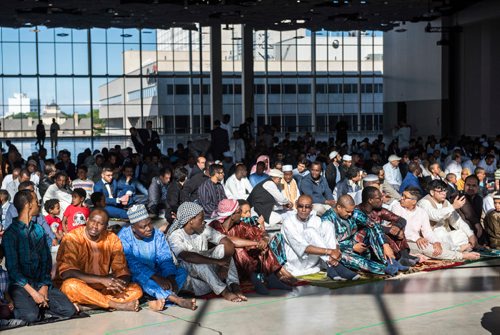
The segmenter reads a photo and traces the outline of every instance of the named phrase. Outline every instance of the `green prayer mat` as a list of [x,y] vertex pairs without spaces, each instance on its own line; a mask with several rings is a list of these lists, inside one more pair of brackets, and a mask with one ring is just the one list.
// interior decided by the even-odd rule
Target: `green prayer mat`
[[352,286],[365,284],[382,280],[386,277],[384,276],[377,276],[363,277],[355,281],[335,281],[327,277],[326,272],[322,271],[314,274],[306,275],[297,277],[298,279],[308,281],[310,285],[328,288],[331,289],[335,289]]

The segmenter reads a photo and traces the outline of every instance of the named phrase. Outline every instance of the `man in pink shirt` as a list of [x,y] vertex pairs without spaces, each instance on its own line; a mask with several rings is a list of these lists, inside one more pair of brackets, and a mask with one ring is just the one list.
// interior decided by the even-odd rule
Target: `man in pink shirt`
[[435,235],[431,226],[428,214],[423,208],[417,206],[417,202],[421,198],[421,194],[418,188],[414,187],[407,187],[403,193],[400,202],[395,202],[392,208],[393,213],[402,217],[407,221],[405,228],[405,235],[412,253],[419,253],[431,258],[456,261],[465,259],[474,260],[479,258],[479,254],[474,252],[464,252],[447,249],[441,244]]

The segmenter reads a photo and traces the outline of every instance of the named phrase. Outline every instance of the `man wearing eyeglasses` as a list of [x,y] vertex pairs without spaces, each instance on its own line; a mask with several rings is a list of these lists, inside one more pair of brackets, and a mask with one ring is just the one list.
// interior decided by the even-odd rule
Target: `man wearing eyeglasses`
[[456,197],[452,204],[446,199],[447,191],[447,187],[446,183],[440,180],[433,180],[428,186],[429,194],[419,201],[417,205],[426,211],[430,219],[431,226],[437,238],[444,248],[459,252],[470,251],[477,246],[477,239],[472,231],[465,221],[464,222],[456,210],[464,206],[466,200],[464,196]]
[[223,166],[219,164],[212,164],[209,168],[209,179],[203,182],[200,186],[198,190],[199,204],[204,208],[205,217],[210,217],[217,208],[220,201],[227,198],[225,192],[224,187],[222,183],[224,179],[224,173]]
[[394,213],[406,219],[407,223],[405,227],[405,234],[411,251],[415,253],[421,253],[430,258],[456,261],[465,259],[474,260],[479,258],[479,254],[472,252],[462,252],[445,248],[439,240],[431,227],[429,217],[426,211],[417,205],[418,200],[422,197],[420,191],[417,187],[408,187],[404,191],[400,202],[395,202],[392,209]]
[[307,195],[301,195],[296,202],[296,206],[297,210],[289,213],[285,216],[281,231],[285,240],[285,249],[287,260],[285,267],[292,275],[297,276],[310,274],[318,272],[322,269],[326,269],[328,277],[334,280],[355,280],[359,278],[359,275],[348,269],[340,263],[341,257],[341,253],[336,240],[334,225],[327,221],[322,221],[313,210],[313,200],[311,196]]

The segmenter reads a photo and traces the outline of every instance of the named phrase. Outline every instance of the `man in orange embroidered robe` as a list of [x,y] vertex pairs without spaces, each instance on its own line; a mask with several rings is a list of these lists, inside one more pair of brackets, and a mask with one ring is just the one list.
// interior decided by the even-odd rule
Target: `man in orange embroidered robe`
[[94,209],[91,213],[85,226],[77,228],[66,235],[63,239],[57,254],[58,275],[63,279],[61,290],[73,303],[93,307],[130,311],[139,311],[138,300],[142,295],[142,291],[139,285],[135,283],[130,283],[130,274],[120,239],[113,233],[107,231],[109,217],[106,211],[102,209]]

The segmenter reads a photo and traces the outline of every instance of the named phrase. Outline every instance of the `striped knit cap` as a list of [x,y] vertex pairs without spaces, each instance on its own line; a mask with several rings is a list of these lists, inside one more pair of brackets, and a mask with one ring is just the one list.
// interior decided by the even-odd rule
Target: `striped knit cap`
[[142,204],[136,204],[131,207],[127,212],[127,214],[131,224],[134,224],[138,222],[149,218],[149,216],[146,207]]

